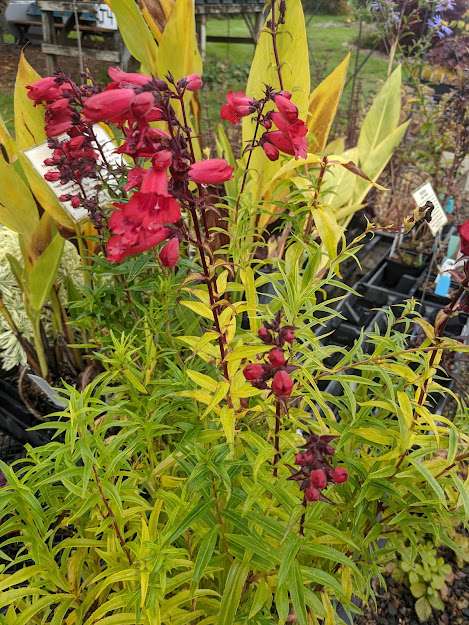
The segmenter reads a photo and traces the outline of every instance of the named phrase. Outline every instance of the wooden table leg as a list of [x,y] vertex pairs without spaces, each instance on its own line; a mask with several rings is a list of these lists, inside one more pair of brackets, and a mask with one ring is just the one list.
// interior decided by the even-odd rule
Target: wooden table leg
[[[43,43],[55,43],[55,29],[53,12],[49,11],[42,11],[41,14],[42,23],[43,39]],[[56,70],[56,60],[55,55],[51,54],[46,54],[46,65],[47,73],[51,76]]]

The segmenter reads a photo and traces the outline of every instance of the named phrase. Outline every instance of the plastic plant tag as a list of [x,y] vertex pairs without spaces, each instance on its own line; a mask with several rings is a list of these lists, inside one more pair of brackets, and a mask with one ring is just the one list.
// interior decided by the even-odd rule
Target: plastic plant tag
[[451,235],[449,239],[448,245],[447,254],[446,254],[448,258],[455,258],[457,255],[459,251],[460,244],[460,240],[458,235]]
[[440,268],[439,274],[436,279],[435,288],[435,294],[442,297],[448,297],[451,284],[451,276],[448,272],[453,268],[455,264],[454,260],[450,258],[446,258],[442,264]]
[[[105,130],[100,125],[94,125],[93,128],[94,133],[108,164],[122,166],[122,155],[115,153],[116,145]],[[51,157],[53,151],[48,147],[47,142],[25,151],[25,155],[42,178],[51,168],[43,164],[44,160]],[[71,181],[63,185],[58,181],[55,182],[45,181],[57,197],[68,194],[73,195],[81,194],[81,189],[75,182]],[[75,223],[82,221],[88,217],[88,211],[84,208],[73,208],[69,202],[59,202]],[[94,194],[96,187],[99,183],[98,179],[84,178],[82,181],[82,186],[85,193],[90,196]],[[99,199],[100,203],[106,202],[110,198],[106,191],[101,190],[99,194]],[[68,135],[63,135],[56,138],[60,141],[69,139]],[[98,166],[103,163],[102,157],[100,153],[97,162]]]
[[430,182],[426,182],[411,193],[417,205],[418,206],[422,206],[429,200],[434,206],[431,216],[431,220],[428,225],[434,237],[448,221],[447,217],[432,186]]

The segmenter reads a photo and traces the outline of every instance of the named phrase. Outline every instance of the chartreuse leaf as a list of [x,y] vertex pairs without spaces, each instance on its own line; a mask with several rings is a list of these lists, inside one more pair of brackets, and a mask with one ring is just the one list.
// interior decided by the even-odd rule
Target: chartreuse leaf
[[465,484],[457,475],[453,475],[452,478],[454,483],[456,487],[459,492],[461,501],[464,507],[465,514],[468,519],[469,517],[469,480],[466,480]]
[[442,488],[436,479],[427,467],[426,465],[414,459],[410,459],[412,464],[428,483],[437,496],[441,503],[446,504],[446,498],[444,492]]
[[322,592],[321,595],[322,602],[325,612],[324,625],[335,625],[335,612],[327,592]]
[[350,52],[343,60],[314,90],[311,94],[309,101],[309,116],[307,121],[309,132],[309,144],[311,152],[320,152],[324,150],[326,146],[330,130],[335,117],[344,86],[350,59]]
[[257,585],[256,591],[254,595],[248,619],[252,619],[264,606],[268,606],[271,601],[272,597],[272,592],[265,580],[261,578],[258,582]]
[[65,599],[73,599],[73,595],[61,593],[56,594],[51,594],[35,599],[32,605],[22,611],[20,616],[17,618],[16,625],[29,625],[33,622],[32,618],[47,607],[53,604],[57,604]]
[[148,26],[137,4],[132,0],[106,0],[108,4],[116,17],[121,35],[127,48],[131,53],[142,65],[142,72],[158,76],[158,47]]
[[258,326],[258,322],[256,314],[257,308],[257,296],[254,273],[251,266],[249,266],[240,270],[240,278],[245,290],[245,296],[247,304],[247,311],[251,332],[257,333]]
[[288,586],[291,598],[297,621],[301,625],[308,625],[308,619],[306,611],[303,579],[301,573],[300,567],[296,559],[295,559],[292,564],[288,582]]
[[0,223],[6,227],[24,236],[26,241],[30,239],[39,221],[37,206],[29,189],[21,177],[16,171],[13,165],[8,164],[0,155],[0,186],[1,190],[0,207]]
[[[304,17],[301,0],[289,0],[285,16],[285,24],[279,26],[277,40],[279,57],[281,61],[281,68],[283,87],[292,93],[292,99],[298,107],[300,118],[306,121],[310,92],[310,71],[308,45]],[[266,27],[259,37],[249,75],[246,92],[249,96],[258,98],[263,96],[266,84],[278,89],[280,86],[271,36]],[[254,199],[258,199],[265,182],[271,179],[281,165],[281,161],[272,162],[268,160],[261,149],[257,149],[252,154],[250,169],[252,175],[247,188],[253,194]],[[254,126],[250,117],[245,117],[242,123],[242,145],[246,145],[253,138]],[[268,15],[267,22],[271,19]]]
[[209,306],[200,302],[195,301],[191,300],[181,300],[181,304],[188,308],[197,314],[210,320],[213,321],[213,314]]
[[399,124],[401,101],[401,66],[398,66],[386,81],[374,99],[372,104],[366,115],[361,127],[358,143],[358,148],[361,165],[366,160],[367,156],[374,152],[376,148],[392,134]]
[[226,581],[224,590],[221,601],[217,624],[220,625],[233,625],[239,605],[243,588],[249,572],[249,558],[246,556],[242,561],[238,560],[234,560],[230,568]]
[[178,0],[170,14],[161,38],[159,42],[157,60],[158,76],[165,77],[169,72],[177,79],[193,73],[202,74],[202,61],[198,50],[195,25],[194,2],[190,0]]
[[64,244],[64,239],[57,233],[43,253],[34,263],[28,274],[28,297],[29,303],[33,310],[39,312],[42,308],[49,294],[56,277],[62,255]]
[[[391,157],[394,150],[399,144],[404,136],[408,126],[408,122],[404,122],[387,135],[387,137],[370,152],[363,154],[359,154],[359,163],[361,168],[371,180],[377,180]],[[371,187],[371,183],[360,178],[357,178],[354,193],[351,204],[360,205],[366,196]]]
[[212,557],[216,544],[218,536],[218,525],[214,525],[205,535],[198,548],[192,579],[192,586],[193,588],[197,587],[204,574],[205,571]]
[[311,209],[315,226],[321,239],[321,241],[330,259],[334,259],[337,254],[337,246],[343,232],[343,228],[338,224],[333,212],[327,206],[319,206],[319,207]]
[[14,141],[8,130],[4,121],[0,115],[0,149],[7,162],[11,163],[16,157],[17,149]]
[[39,80],[41,77],[31,66],[27,61],[23,53],[20,54],[14,94],[14,104],[15,124],[16,144],[19,150],[23,150],[42,143],[46,142],[46,136],[44,128],[44,107],[40,105],[36,107],[32,100],[28,97],[28,91],[26,87]]

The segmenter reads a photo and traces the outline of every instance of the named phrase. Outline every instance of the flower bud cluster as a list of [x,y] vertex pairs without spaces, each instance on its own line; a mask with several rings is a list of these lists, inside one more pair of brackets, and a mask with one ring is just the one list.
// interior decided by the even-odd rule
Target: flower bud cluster
[[[291,100],[292,94],[285,90],[277,92],[267,87],[265,98],[257,100],[249,97],[242,92],[228,92],[226,102],[222,107],[220,113],[222,118],[233,124],[239,123],[242,118],[256,113],[260,125],[267,129],[258,142],[263,149],[267,157],[273,161],[278,159],[281,152],[299,158],[305,158],[307,154],[307,144],[306,139],[307,127],[304,121],[299,118],[299,112],[297,107]],[[263,113],[265,106],[269,101],[273,103],[275,108],[267,113]],[[273,126],[277,128],[272,130]]]
[[309,502],[320,501],[318,500],[328,501],[321,492],[331,483],[336,484],[340,484],[346,482],[348,478],[348,473],[346,468],[341,466],[335,467],[332,466],[332,458],[335,454],[335,450],[331,443],[336,437],[328,435],[318,436],[312,433],[310,433],[300,452],[295,455],[295,463],[300,468],[293,472],[289,479],[297,481],[301,489],[304,493],[305,500]]
[[[266,389],[270,388],[273,394],[280,400],[287,400],[290,396],[292,392],[294,384],[290,374],[296,368],[288,364],[288,357],[285,352],[284,349],[286,343],[291,344],[295,341],[295,332],[293,327],[288,325],[282,326],[280,313],[278,314],[272,323],[267,322],[259,329],[258,334],[259,338],[267,345],[272,345],[272,349],[264,356],[264,362],[259,362],[248,364],[243,371],[244,377],[255,387],[261,389]],[[267,383],[271,381],[270,387]]]

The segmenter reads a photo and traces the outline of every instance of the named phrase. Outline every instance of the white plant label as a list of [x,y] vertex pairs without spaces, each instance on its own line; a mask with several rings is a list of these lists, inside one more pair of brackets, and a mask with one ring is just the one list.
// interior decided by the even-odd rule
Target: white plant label
[[[94,125],[93,129],[96,139],[100,146],[107,162],[111,165],[123,165],[122,156],[115,152],[116,146],[104,129],[98,125]],[[42,178],[47,172],[55,170],[51,167],[44,165],[44,160],[52,156],[52,150],[48,147],[47,142],[25,151],[25,155]],[[57,197],[67,194],[72,195],[81,195],[81,189],[75,182],[71,181],[61,186],[60,181],[50,182],[45,180],[46,183]],[[76,209],[71,206],[70,202],[63,202],[59,201],[61,205],[74,222],[78,223],[88,217],[88,213],[86,209],[80,207]],[[85,178],[82,182],[83,189],[90,197],[94,195],[98,180],[89,178]],[[99,202],[102,203],[109,200],[109,196],[106,191],[102,190],[99,195]],[[104,170],[102,157],[100,153],[97,162],[98,166]],[[65,140],[69,138],[67,134],[56,138],[59,140]]]
[[434,207],[431,214],[431,221],[427,223],[434,237],[443,227],[448,221],[448,219],[430,182],[426,182],[411,193],[418,207],[423,207],[427,201],[430,201]]

